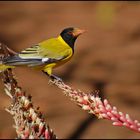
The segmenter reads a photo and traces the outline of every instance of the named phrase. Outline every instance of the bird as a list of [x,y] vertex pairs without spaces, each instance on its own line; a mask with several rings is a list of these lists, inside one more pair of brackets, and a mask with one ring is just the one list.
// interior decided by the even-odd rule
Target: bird
[[39,70],[40,70],[46,74],[52,79],[55,79],[60,80],[62,79],[52,74],[52,70],[57,67],[62,65],[69,61],[72,57],[74,53],[75,43],[75,42],[79,35],[83,34],[86,30],[81,29],[73,27],[70,27],[63,29],[57,37],[51,38],[34,45],[23,50],[22,51],[11,56],[4,57],[0,65],[0,71],[3,71],[9,68],[14,68],[17,66],[26,66],[35,68]]

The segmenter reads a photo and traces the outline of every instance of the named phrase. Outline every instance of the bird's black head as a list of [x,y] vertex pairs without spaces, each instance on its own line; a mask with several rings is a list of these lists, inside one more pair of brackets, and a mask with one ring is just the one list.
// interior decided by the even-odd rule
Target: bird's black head
[[81,30],[77,28],[70,27],[65,29],[60,33],[60,34],[64,41],[74,50],[74,45],[75,41],[79,35],[83,33],[84,31],[85,33],[85,30]]

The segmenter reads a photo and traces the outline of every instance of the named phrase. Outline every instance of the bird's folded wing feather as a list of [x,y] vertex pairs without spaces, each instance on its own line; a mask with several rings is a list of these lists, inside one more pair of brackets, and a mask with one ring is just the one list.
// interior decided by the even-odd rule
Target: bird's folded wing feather
[[4,60],[5,64],[12,65],[26,65],[24,64],[31,66],[41,65],[45,63],[52,63],[63,59],[70,55],[71,51],[69,47],[63,44],[56,39],[54,38],[55,39],[50,39],[41,43],[40,43],[37,45],[32,46],[22,51],[18,54],[14,56],[9,57]]

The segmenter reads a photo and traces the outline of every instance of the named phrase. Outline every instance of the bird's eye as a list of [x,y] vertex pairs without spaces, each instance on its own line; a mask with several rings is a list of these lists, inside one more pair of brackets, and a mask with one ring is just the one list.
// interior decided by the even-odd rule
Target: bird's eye
[[69,31],[68,34],[72,35],[72,31]]

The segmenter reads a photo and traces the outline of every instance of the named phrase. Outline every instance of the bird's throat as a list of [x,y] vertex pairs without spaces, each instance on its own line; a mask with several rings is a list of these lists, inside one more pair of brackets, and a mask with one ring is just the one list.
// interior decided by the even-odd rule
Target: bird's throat
[[60,37],[59,35],[57,39],[62,43],[65,45],[68,45],[61,36]]
[[60,41],[64,42],[72,48],[72,49],[74,53],[74,45],[76,38],[68,38],[65,36],[61,36],[61,35],[58,37]]

